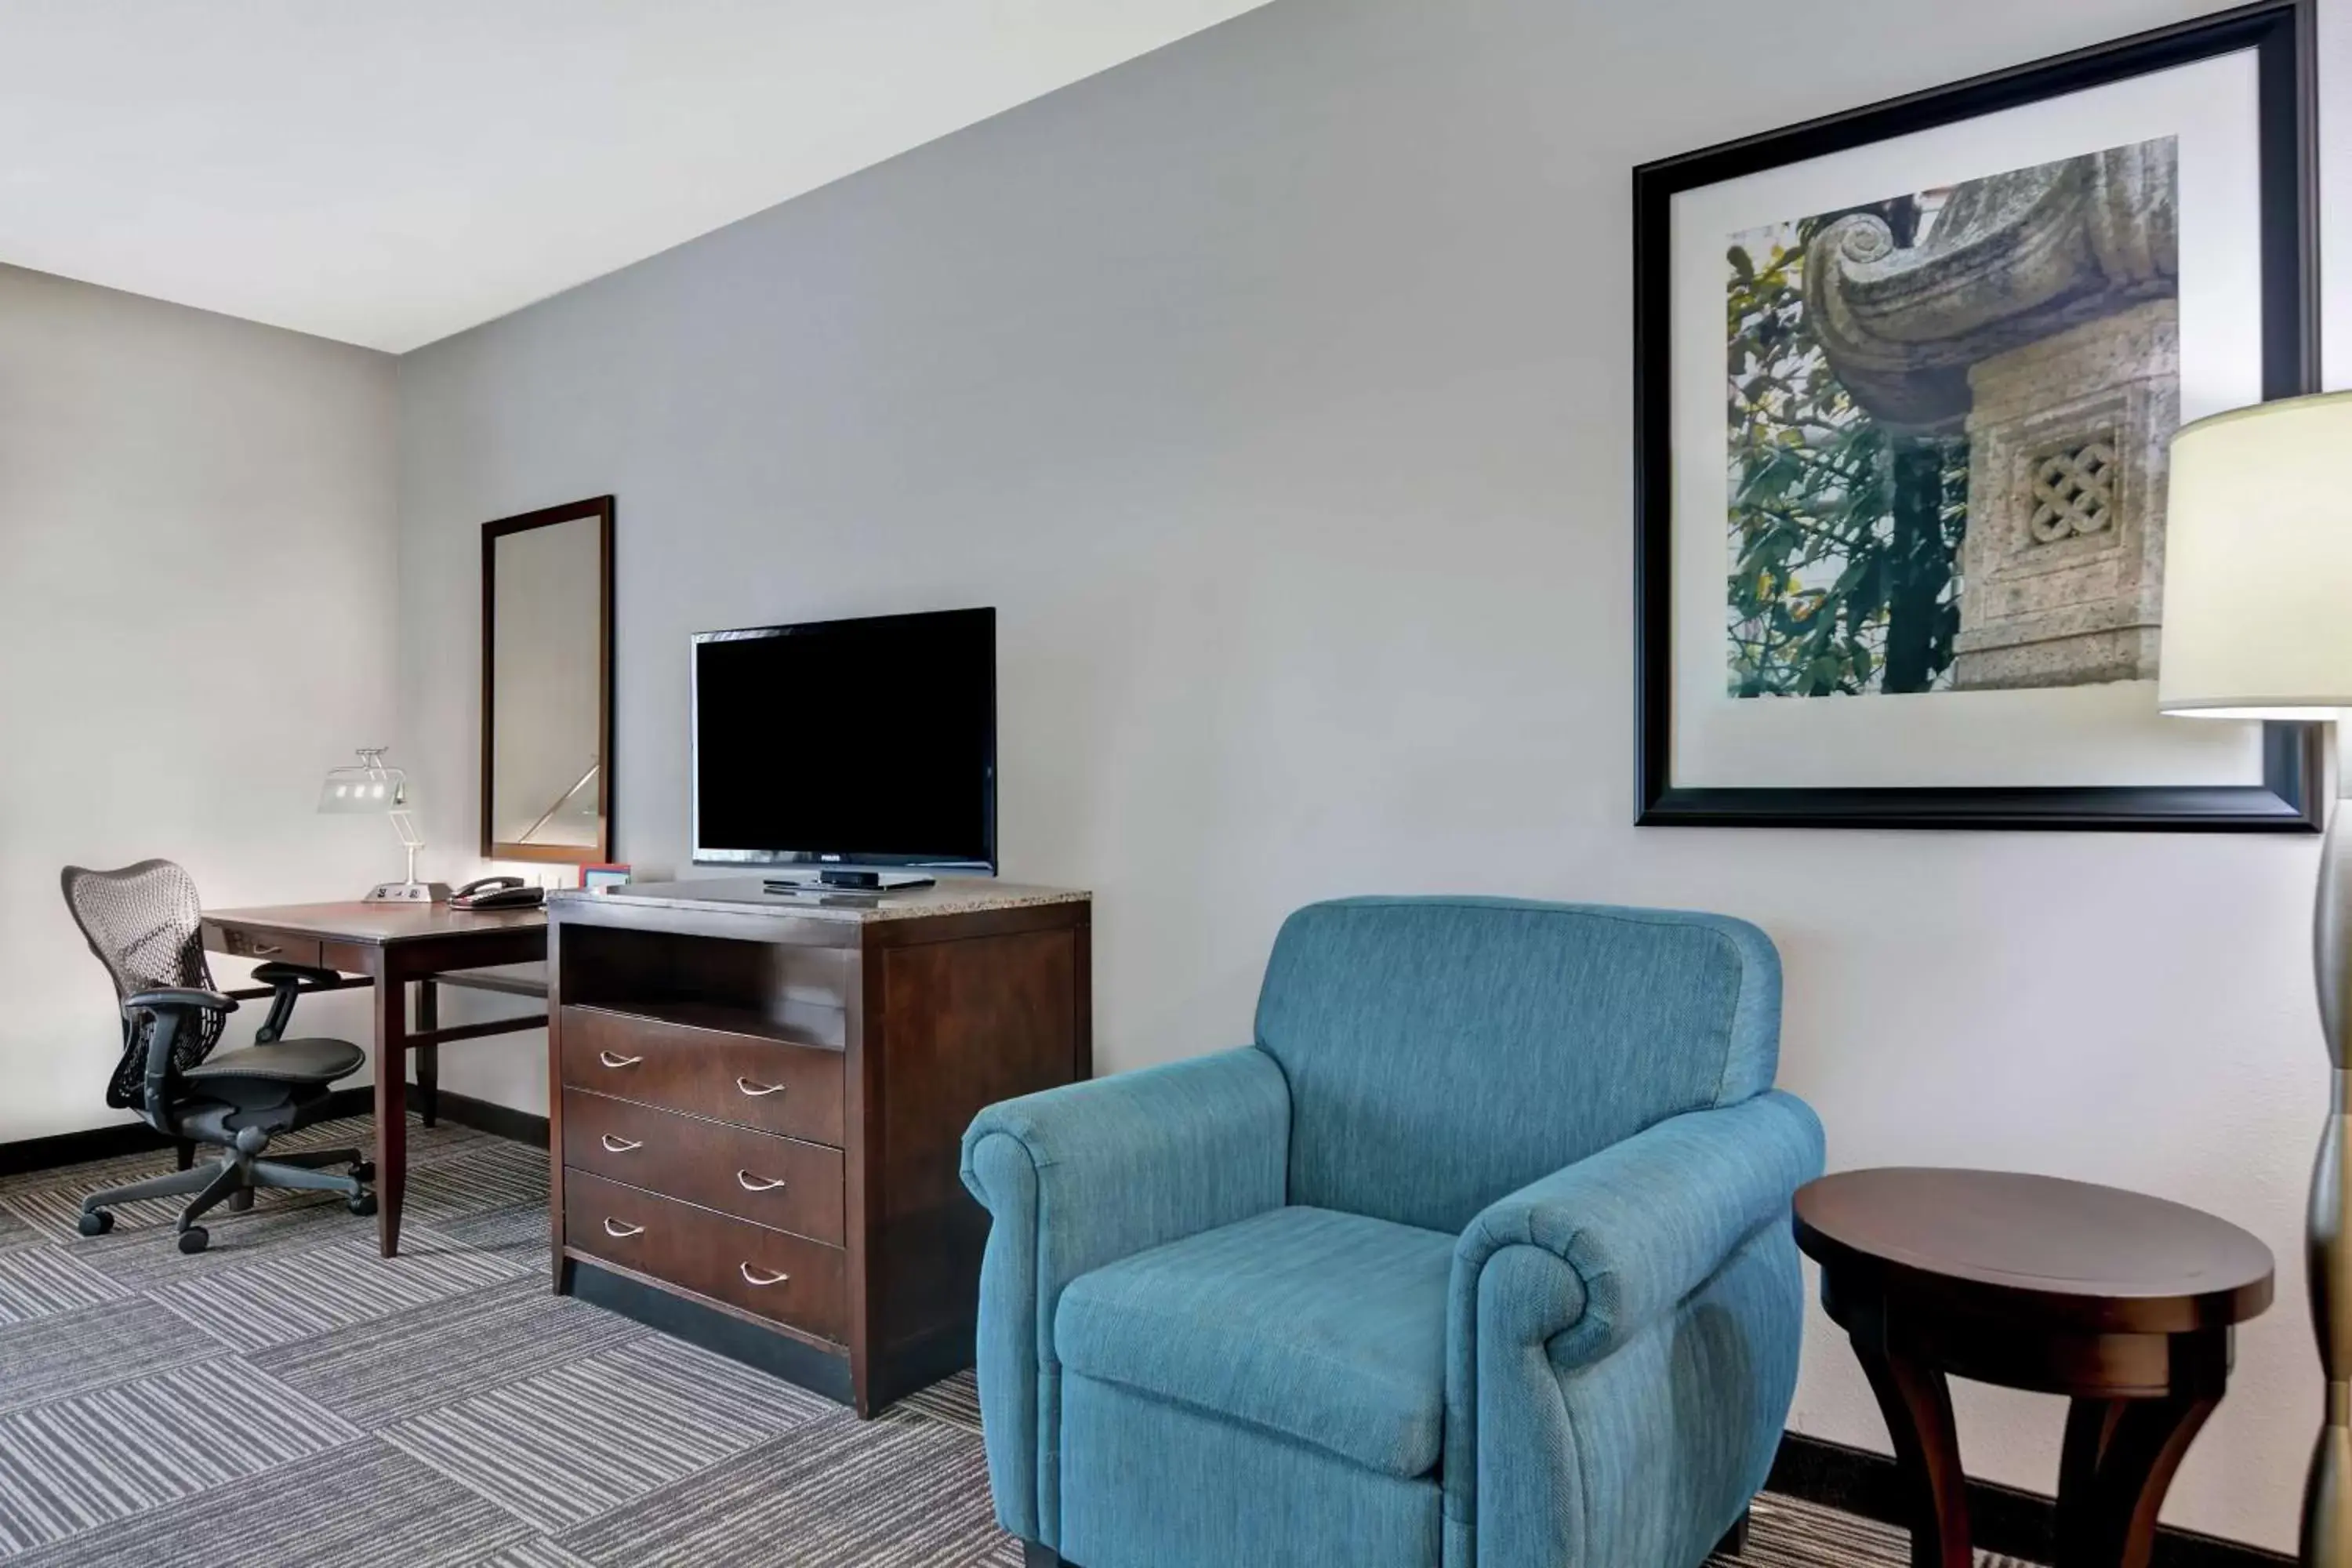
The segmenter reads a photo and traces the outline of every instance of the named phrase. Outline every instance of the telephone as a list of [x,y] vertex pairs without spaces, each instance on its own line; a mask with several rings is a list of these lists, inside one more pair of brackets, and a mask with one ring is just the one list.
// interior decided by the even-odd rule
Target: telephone
[[543,901],[543,889],[527,884],[522,878],[513,876],[490,876],[467,883],[450,897],[449,903],[453,909],[464,910],[488,910],[540,907]]

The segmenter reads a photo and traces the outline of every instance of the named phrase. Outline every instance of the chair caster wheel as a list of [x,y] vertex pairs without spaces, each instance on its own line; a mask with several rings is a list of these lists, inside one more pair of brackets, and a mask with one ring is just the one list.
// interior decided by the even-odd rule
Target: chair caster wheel
[[353,1215],[364,1217],[374,1215],[379,1209],[376,1195],[372,1193],[365,1193],[349,1200],[347,1207]]
[[94,1237],[105,1235],[113,1228],[114,1215],[110,1211],[97,1210],[81,1212],[77,1225],[80,1234],[85,1237]]
[[363,1161],[351,1168],[350,1173],[352,1178],[364,1184],[373,1182],[376,1175],[376,1167],[373,1163]]
[[177,1243],[179,1250],[184,1254],[194,1255],[206,1251],[209,1239],[208,1231],[202,1226],[191,1226],[178,1235]]

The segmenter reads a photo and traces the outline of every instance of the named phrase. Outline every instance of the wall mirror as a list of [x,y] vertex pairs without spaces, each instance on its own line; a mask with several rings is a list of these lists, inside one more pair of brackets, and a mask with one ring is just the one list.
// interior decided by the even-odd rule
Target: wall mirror
[[487,858],[572,864],[610,862],[614,501],[605,496],[487,523],[483,528],[481,854]]

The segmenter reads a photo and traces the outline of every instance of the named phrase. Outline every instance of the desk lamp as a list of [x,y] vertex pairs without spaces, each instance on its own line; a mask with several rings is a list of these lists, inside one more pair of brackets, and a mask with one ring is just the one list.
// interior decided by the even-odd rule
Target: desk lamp
[[404,880],[377,884],[365,896],[365,901],[421,903],[446,902],[450,893],[446,884],[420,882],[416,878],[415,857],[424,841],[409,811],[413,797],[404,770],[383,763],[384,747],[358,748],[359,765],[332,768],[323,783],[317,809],[323,814],[387,815],[408,857]]
[[[2352,393],[2283,399],[2216,416],[2182,427],[2172,446],[2158,700],[2164,712],[2191,716],[2327,721],[2330,742],[2339,710],[2352,707]],[[2339,801],[2331,815],[2320,863],[2315,921],[2315,957],[2320,1016],[2332,1065],[2332,1109],[2320,1141],[2307,1213],[2306,1258],[2311,1307],[2326,1386],[2324,1420],[2304,1492],[2301,1563],[2313,1568],[2352,1568],[2352,1245],[2347,1245],[2347,1114],[2352,1109],[2352,832]]]

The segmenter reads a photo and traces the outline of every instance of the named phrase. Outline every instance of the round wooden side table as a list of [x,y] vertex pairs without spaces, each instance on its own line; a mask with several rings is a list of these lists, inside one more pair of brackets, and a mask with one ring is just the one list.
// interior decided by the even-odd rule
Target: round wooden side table
[[2041,1176],[1984,1171],[1895,1168],[1841,1173],[1809,1184],[1794,1198],[1798,1244],[1822,1266],[1822,1305],[1849,1335],[1888,1425],[1910,1513],[1914,1568],[1971,1568],[1970,1535],[1948,1375],[2070,1397],[2059,1480],[2055,1568],[2146,1568],[2165,1490],[2202,1424],[2224,1394],[2235,1325],[2259,1314],[2272,1302],[2273,1258],[2260,1240],[2235,1226],[2187,1206],[2123,1190]]

